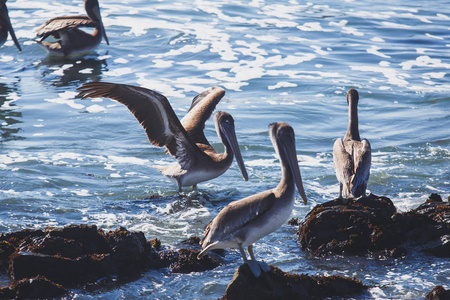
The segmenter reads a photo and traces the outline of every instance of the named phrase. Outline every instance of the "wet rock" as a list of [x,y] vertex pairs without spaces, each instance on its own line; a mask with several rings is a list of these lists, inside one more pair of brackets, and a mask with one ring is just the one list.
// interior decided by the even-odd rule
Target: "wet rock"
[[426,300],[446,300],[450,299],[450,290],[446,290],[443,286],[436,286],[433,290],[428,293],[426,297]]
[[106,276],[117,276],[122,280],[127,280],[132,277],[138,276],[146,268],[151,267],[157,254],[142,232],[129,232],[124,228],[120,228],[114,231],[105,233],[94,225],[70,225],[60,228],[48,228],[43,231],[22,231],[6,234],[0,236],[0,248],[2,261],[9,261],[8,271],[14,280],[43,276],[52,281],[69,287],[93,281]]
[[440,196],[433,193],[426,202],[415,209],[405,213],[397,213],[392,201],[388,198],[371,195],[369,197],[356,200],[349,200],[346,204],[339,198],[317,206],[310,212],[300,224],[299,231],[299,236],[301,248],[319,256],[330,254],[351,254],[362,255],[370,253],[383,253],[393,257],[400,257],[407,254],[406,248],[427,252],[439,256],[450,257],[450,207],[448,202],[443,202]]
[[319,256],[331,253],[339,253],[358,254],[376,250],[391,249],[395,248],[395,241],[389,231],[384,230],[385,225],[390,222],[391,217],[397,212],[392,202],[389,198],[370,195],[369,197],[360,199],[356,201],[349,200],[346,204],[340,199],[333,200],[315,207],[305,218],[300,224],[299,235],[300,243],[303,250],[307,250]]
[[111,251],[111,261],[114,266],[115,272],[122,276],[132,276],[135,274],[139,274],[146,266],[150,266],[150,260],[149,255],[151,255],[152,249],[151,244],[147,242],[143,232],[131,232],[121,227],[120,228],[111,233],[106,234],[106,239]]
[[209,270],[213,269],[220,265],[220,261],[214,256],[208,254],[199,259],[197,257],[199,253],[199,250],[186,249],[181,249],[177,251],[173,250],[164,250],[159,252],[160,263],[159,267],[165,267],[169,268],[172,272],[179,273],[184,273],[197,272]]
[[298,226],[300,224],[299,219],[300,218],[293,218],[288,221],[288,225],[293,226]]
[[14,282],[11,286],[7,287],[0,288],[0,299],[50,299],[63,296],[69,292],[61,286],[56,284],[41,276],[33,278],[29,279],[25,279],[18,281]]
[[[31,278],[45,278],[45,285],[48,281],[56,286],[61,283],[66,289],[82,285],[94,289],[100,287],[101,283],[124,282],[136,279],[146,269],[169,268],[172,272],[183,273],[202,271],[212,269],[220,265],[220,260],[208,254],[198,261],[197,257],[200,248],[198,237],[193,237],[179,244],[193,249],[165,250],[158,238],[147,241],[142,232],[131,232],[122,227],[110,232],[105,232],[94,225],[70,225],[60,228],[47,228],[43,230],[26,230],[0,235],[0,267],[7,270],[14,281],[22,285],[27,282],[32,283],[36,292],[42,285],[37,285],[37,281],[27,280]],[[1,289],[6,298],[16,295],[15,286]]]
[[257,278],[253,275],[247,265],[244,264],[237,268],[232,280],[229,284],[225,294],[221,299],[245,300],[260,299],[322,299],[326,297],[341,297],[363,293],[365,288],[359,280],[337,276],[314,276],[291,274],[286,273],[282,271],[277,267],[271,266],[271,270]]
[[35,277],[39,275],[43,276],[57,283],[67,286],[72,286],[90,281],[94,279],[106,276],[113,273],[113,270],[109,254],[97,254],[87,255],[74,259],[58,256],[38,254],[30,252],[20,252],[12,255],[11,257],[9,269],[11,276],[14,280],[18,280]]

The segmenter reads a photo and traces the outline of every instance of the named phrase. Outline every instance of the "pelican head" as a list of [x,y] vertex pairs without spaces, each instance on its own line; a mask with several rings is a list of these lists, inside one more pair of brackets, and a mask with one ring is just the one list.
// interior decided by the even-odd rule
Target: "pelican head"
[[248,181],[248,176],[242,157],[237,140],[235,132],[234,119],[228,112],[218,111],[215,115],[215,125],[217,133],[225,147],[225,152],[230,151],[229,154],[232,158],[233,154],[234,154],[239,167],[245,180]]
[[275,150],[280,158],[281,164],[283,169],[283,176],[287,175],[292,177],[303,200],[305,205],[307,203],[307,199],[304,190],[297,157],[295,143],[295,135],[294,131],[292,127],[286,123],[282,122],[274,123],[269,125],[269,134],[272,142],[274,146]]
[[101,17],[99,4],[97,0],[85,0],[85,9],[87,14],[90,19],[99,24],[99,29],[100,27],[101,34],[109,46],[109,41],[107,37]]
[[355,103],[357,106],[359,99],[359,95],[357,90],[355,89],[350,89],[347,94],[347,102],[350,106],[350,103]]
[[9,33],[19,51],[21,51],[21,48],[19,43],[16,37],[9,17],[8,10],[6,6],[6,0],[0,0],[0,29],[2,32],[2,34],[0,34],[0,46],[4,43],[7,38],[8,31]]

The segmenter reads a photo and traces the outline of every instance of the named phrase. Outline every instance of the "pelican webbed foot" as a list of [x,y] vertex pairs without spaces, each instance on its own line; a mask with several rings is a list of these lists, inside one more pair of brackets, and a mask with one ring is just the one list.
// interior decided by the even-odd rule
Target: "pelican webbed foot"
[[262,273],[265,273],[271,270],[269,266],[263,261],[257,261],[254,256],[253,250],[253,246],[252,245],[248,246],[248,251],[251,258],[249,261],[247,258],[245,252],[241,244],[239,244],[239,249],[243,259],[245,265],[246,263],[253,274],[257,278],[261,276]]

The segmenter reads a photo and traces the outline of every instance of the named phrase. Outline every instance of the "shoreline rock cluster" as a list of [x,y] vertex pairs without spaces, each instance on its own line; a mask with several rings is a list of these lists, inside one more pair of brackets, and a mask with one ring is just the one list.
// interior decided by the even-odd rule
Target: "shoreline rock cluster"
[[[175,273],[199,272],[212,269],[222,264],[225,251],[221,250],[214,254],[208,254],[198,261],[199,237],[192,237],[176,246],[178,249],[164,247],[158,239],[147,240],[142,232],[131,232],[121,227],[113,231],[106,232],[94,225],[81,224],[41,230],[27,229],[9,233],[0,234],[0,272],[7,272],[12,280],[11,286],[0,287],[0,298],[54,298],[72,294],[69,289],[87,286],[94,289],[106,284],[120,285],[139,278],[145,270],[166,268]],[[407,255],[409,251],[422,251],[440,257],[450,257],[450,205],[437,194],[432,194],[426,202],[417,208],[405,213],[398,213],[390,198],[374,196],[343,202],[340,198],[316,206],[299,224],[299,240],[301,248],[316,256],[337,254],[390,256],[395,258]],[[350,295],[361,295],[367,289],[360,280],[339,276],[312,276],[301,274],[288,274],[273,266],[270,271],[257,278],[253,276],[246,265],[241,265],[236,271],[222,299],[322,299],[326,297],[342,297]],[[446,299],[450,292],[441,286],[437,286],[427,295],[427,299]]]
[[422,251],[440,257],[450,257],[450,206],[448,201],[444,202],[439,194],[432,194],[427,201],[415,209],[402,213],[398,213],[390,198],[376,196],[372,194],[368,197],[350,201],[346,203],[341,199],[337,199],[315,206],[299,224],[299,240],[301,249],[309,252],[315,256],[324,256],[332,254],[364,255],[368,254],[392,257],[394,258],[404,256],[410,251]]
[[147,240],[142,232],[131,232],[121,227],[113,231],[105,232],[94,225],[81,225],[70,225],[59,228],[47,228],[43,230],[32,230],[28,229],[0,235],[0,272],[8,272],[13,282],[9,287],[0,288],[0,298],[52,298],[67,293],[69,289],[96,282],[100,279],[111,277],[117,279],[118,284],[136,279],[147,269],[169,268],[172,272],[185,273],[208,270],[216,267],[221,263],[210,256],[206,256],[197,261],[198,250],[189,249],[169,250],[162,247],[159,239]]

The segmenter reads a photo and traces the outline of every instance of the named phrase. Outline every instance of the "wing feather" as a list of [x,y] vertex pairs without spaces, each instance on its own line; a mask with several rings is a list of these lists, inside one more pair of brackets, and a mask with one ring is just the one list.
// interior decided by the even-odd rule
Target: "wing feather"
[[235,234],[236,234],[249,223],[253,222],[258,218],[262,217],[276,202],[275,196],[271,189],[258,194],[253,195],[243,199],[229,203],[214,219],[207,227],[204,233],[204,236],[201,241],[202,247],[203,248],[207,247],[208,245],[217,241],[223,241],[229,239]]
[[179,163],[183,168],[187,168],[189,164],[195,161],[196,155],[201,150],[191,140],[176,115],[166,97],[152,90],[136,86],[121,84],[102,82],[92,82],[81,85],[77,90],[81,92],[77,95],[83,98],[81,99],[100,97],[111,98],[125,105],[140,123],[146,132],[148,139],[152,144],[160,147],[166,146],[170,154],[177,159]]
[[363,139],[362,141],[355,144],[354,147],[355,147],[353,156],[354,166],[354,176],[352,180],[352,194],[356,197],[360,196],[364,196],[370,174],[371,160],[371,147],[369,142],[367,139]]
[[333,148],[333,160],[335,169],[335,173],[338,180],[342,186],[343,195],[347,195],[346,191],[349,191],[350,182],[352,174],[353,166],[353,162],[351,157],[349,153],[345,149],[342,138],[338,138],[335,142]]
[[218,87],[211,87],[205,91],[195,97],[192,101],[191,107],[188,112],[181,120],[181,122],[185,129],[192,138],[195,143],[199,143],[209,145],[209,143],[204,135],[205,122],[209,119],[216,106],[222,98],[226,92],[222,88]]
[[61,30],[66,30],[81,27],[94,27],[98,24],[93,21],[87,16],[80,15],[78,16],[68,16],[56,17],[51,19],[36,29],[37,33],[37,36],[42,37],[46,37],[50,35],[55,34]]

